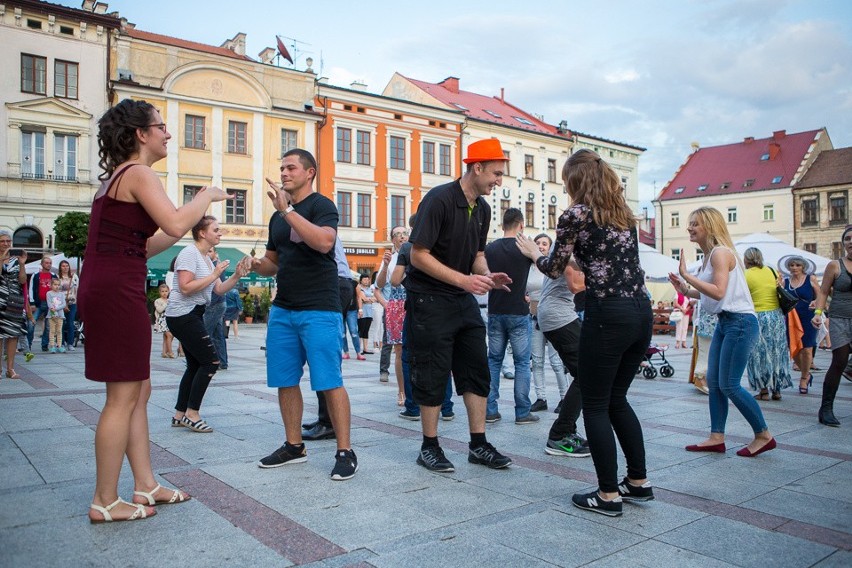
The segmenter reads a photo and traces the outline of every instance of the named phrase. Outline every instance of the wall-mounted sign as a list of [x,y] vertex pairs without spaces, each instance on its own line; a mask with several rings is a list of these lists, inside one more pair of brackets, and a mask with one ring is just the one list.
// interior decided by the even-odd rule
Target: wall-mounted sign
[[376,248],[366,248],[348,247],[344,247],[345,254],[350,255],[374,255],[378,252]]

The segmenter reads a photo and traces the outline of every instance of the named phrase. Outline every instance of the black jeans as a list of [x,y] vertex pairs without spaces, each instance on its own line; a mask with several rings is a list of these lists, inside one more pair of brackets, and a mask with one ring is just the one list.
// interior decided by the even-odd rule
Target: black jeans
[[198,305],[186,315],[166,318],[168,327],[175,338],[179,340],[183,348],[186,360],[186,369],[183,375],[179,386],[177,402],[175,408],[179,412],[184,412],[188,409],[199,410],[205,393],[213,376],[218,368],[219,360],[210,336],[205,329],[203,318],[206,306]]
[[582,398],[580,389],[578,368],[581,327],[580,320],[576,319],[570,323],[555,330],[543,332],[545,337],[554,348],[573,379],[561,403],[561,410],[550,430],[548,437],[552,440],[560,440],[570,434],[576,434],[576,423],[582,409]]
[[653,317],[650,302],[647,298],[608,297],[603,299],[587,298],[584,320],[580,336],[579,357],[579,376],[585,428],[598,479],[599,489],[604,492],[617,492],[617,460],[614,430],[626,458],[628,478],[643,480],[646,476],[645,450],[641,425],[625,396],[652,337]]

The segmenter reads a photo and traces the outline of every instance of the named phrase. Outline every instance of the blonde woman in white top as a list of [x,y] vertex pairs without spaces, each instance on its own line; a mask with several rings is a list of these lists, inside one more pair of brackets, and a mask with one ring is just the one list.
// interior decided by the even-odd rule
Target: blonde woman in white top
[[686,447],[687,451],[725,453],[725,429],[729,398],[753,428],[755,438],[749,445],[737,451],[740,456],[753,457],[776,447],[776,442],[769,432],[760,408],[754,399],[741,385],[742,376],[759,333],[758,321],[745,277],[744,267],[735,250],[722,215],[714,208],[702,207],[691,213],[687,230],[691,241],[697,244],[704,253],[704,262],[696,277],[688,273],[683,252],[680,261],[679,275],[669,274],[670,282],[684,295],[701,300],[701,309],[718,315],[718,322],[710,346],[707,375],[711,424],[711,433],[707,440]]

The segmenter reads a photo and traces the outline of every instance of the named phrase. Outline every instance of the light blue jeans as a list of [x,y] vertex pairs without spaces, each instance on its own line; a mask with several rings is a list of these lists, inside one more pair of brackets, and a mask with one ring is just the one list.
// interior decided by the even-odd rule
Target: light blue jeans
[[568,389],[568,383],[565,371],[565,367],[556,350],[546,339],[544,334],[538,327],[536,322],[532,319],[531,346],[532,372],[533,382],[537,399],[547,400],[545,377],[545,353],[547,353],[550,365],[556,377],[559,396],[559,401],[563,399]]
[[343,352],[348,354],[347,328],[351,339],[351,343],[356,355],[361,354],[361,346],[358,333],[357,318],[358,310],[349,310],[346,312],[345,323],[343,330],[342,342]]
[[729,398],[751,426],[756,435],[768,429],[759,406],[753,397],[741,385],[742,376],[759,333],[758,320],[754,314],[723,312],[718,315],[718,321],[708,353],[708,366],[706,378],[709,391],[709,404],[711,423],[711,432],[724,434],[728,411]]
[[513,315],[489,314],[487,327],[488,339],[488,360],[491,382],[487,405],[487,414],[492,415],[498,412],[499,389],[501,368],[505,355],[507,344],[511,344],[515,375],[514,382],[515,419],[526,417],[530,412],[531,403],[529,397],[531,376],[530,367],[530,347],[531,323],[528,315]]

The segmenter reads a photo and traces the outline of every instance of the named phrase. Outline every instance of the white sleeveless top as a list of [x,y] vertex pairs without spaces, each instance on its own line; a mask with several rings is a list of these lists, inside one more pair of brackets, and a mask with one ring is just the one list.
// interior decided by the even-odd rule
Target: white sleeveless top
[[[730,273],[726,291],[724,296],[720,301],[715,300],[704,294],[700,298],[701,308],[712,314],[718,314],[723,311],[735,313],[745,313],[756,314],[745,276],[744,267],[736,254],[732,252],[736,260],[735,267]],[[699,270],[697,277],[704,282],[712,283],[714,274],[711,259],[714,252],[720,248],[728,247],[713,247],[704,264]]]

